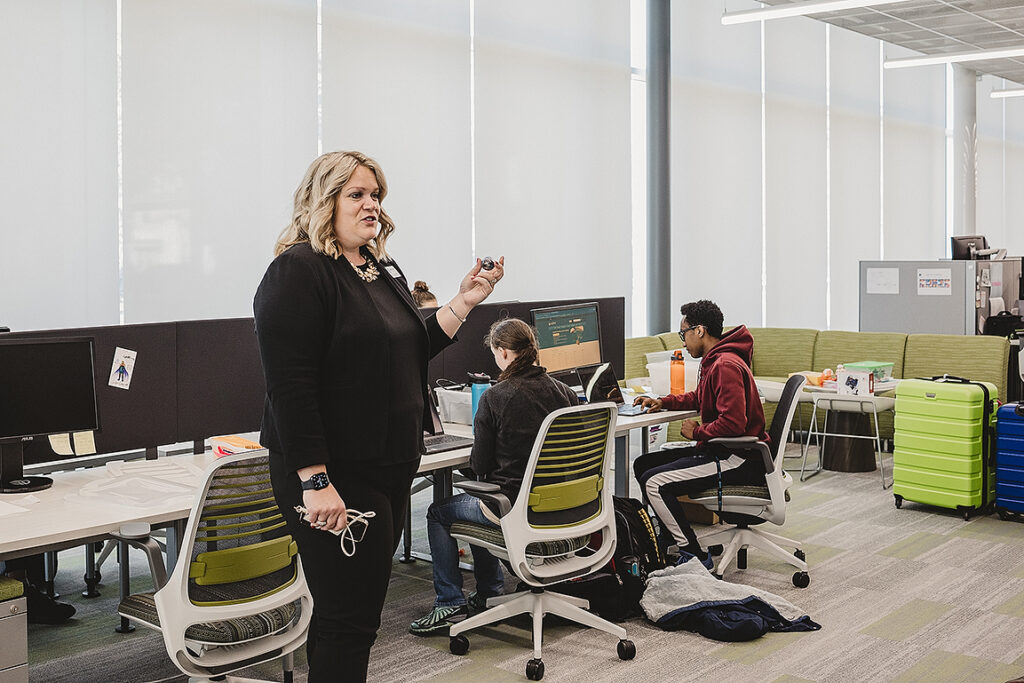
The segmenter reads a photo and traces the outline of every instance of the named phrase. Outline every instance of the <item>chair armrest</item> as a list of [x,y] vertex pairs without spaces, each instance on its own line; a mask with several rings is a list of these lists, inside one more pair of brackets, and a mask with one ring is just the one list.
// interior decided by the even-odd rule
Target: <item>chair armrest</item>
[[[167,583],[167,575],[160,546],[150,535],[142,533],[141,525],[125,524],[120,528],[118,533],[110,533],[111,538],[142,550],[145,552],[156,590],[162,589]],[[144,525],[148,530],[149,524]]]
[[766,443],[758,440],[753,436],[743,436],[739,437],[722,437],[710,439],[708,443],[722,446],[727,448],[741,450],[756,450],[760,452],[762,456],[766,473],[771,473],[774,469],[774,461],[770,449]]
[[498,514],[500,518],[512,510],[512,505],[507,496],[502,493],[499,485],[490,482],[470,481],[464,481],[453,484],[454,486],[464,491],[477,498],[494,504],[498,509]]

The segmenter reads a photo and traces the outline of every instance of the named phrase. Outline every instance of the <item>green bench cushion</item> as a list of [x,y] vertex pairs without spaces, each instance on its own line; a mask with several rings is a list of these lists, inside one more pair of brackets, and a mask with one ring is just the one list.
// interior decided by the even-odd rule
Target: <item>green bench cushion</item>
[[812,369],[815,340],[818,334],[817,330],[786,328],[748,328],[754,339],[752,366],[754,375],[760,377],[786,377],[789,373]]
[[974,380],[990,382],[998,387],[1000,400],[1005,402],[1009,348],[1009,340],[1003,337],[920,334],[911,334],[907,339],[903,374],[904,378],[929,377],[946,374]]
[[646,367],[646,353],[666,350],[660,339],[654,336],[625,339],[625,352],[624,363],[625,379],[649,376]]

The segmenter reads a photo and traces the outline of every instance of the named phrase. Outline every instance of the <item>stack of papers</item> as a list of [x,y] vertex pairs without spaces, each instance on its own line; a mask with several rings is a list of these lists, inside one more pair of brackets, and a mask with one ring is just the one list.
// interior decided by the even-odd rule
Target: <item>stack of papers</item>
[[218,457],[242,453],[256,450],[260,450],[264,447],[257,442],[237,434],[235,435],[225,435],[210,438],[210,442],[213,453]]

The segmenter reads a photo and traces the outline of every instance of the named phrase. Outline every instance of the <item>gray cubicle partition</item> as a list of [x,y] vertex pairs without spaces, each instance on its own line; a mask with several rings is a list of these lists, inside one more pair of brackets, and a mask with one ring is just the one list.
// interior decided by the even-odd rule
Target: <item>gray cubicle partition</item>
[[975,334],[975,288],[977,261],[860,261],[859,331],[914,333]]

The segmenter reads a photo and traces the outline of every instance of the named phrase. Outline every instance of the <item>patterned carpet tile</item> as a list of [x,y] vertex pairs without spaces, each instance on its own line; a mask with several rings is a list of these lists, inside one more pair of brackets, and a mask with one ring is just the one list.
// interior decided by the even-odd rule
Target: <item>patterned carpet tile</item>
[[1017,677],[1022,673],[1019,667],[1010,666],[996,662],[987,661],[981,658],[939,651],[933,651],[925,655],[913,666],[893,680],[899,683],[932,683],[936,681],[942,681],[946,683],[1000,683]]
[[860,631],[863,634],[896,641],[904,640],[920,631],[951,609],[950,605],[918,599],[914,599],[908,603],[890,612],[872,624]]
[[890,543],[876,553],[884,555],[905,560],[918,559],[920,555],[940,546],[949,540],[945,535],[917,531],[905,536],[898,541]]
[[940,615],[932,622],[905,640],[908,645],[968,655],[988,660],[1011,664],[1024,654],[1024,639],[1014,636],[1024,633],[1024,618],[993,613],[985,610],[964,608],[956,610],[950,610]]

